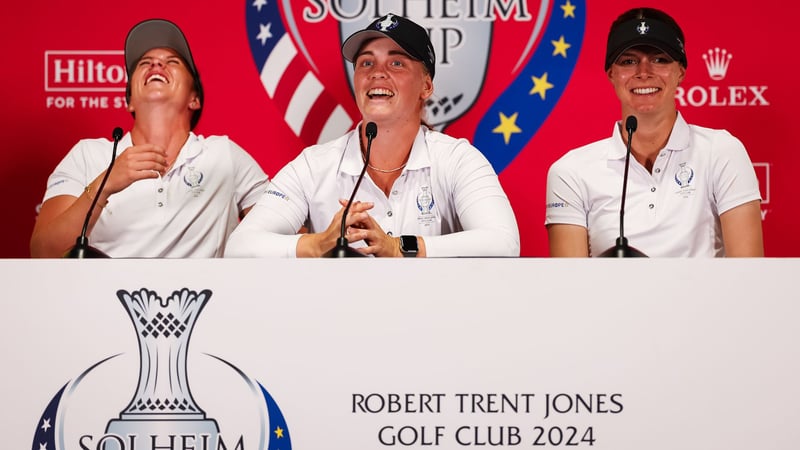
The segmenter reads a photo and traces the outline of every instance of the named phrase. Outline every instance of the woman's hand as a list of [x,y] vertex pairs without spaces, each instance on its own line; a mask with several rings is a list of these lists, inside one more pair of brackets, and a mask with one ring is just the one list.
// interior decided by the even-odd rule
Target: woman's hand
[[355,202],[351,208],[349,216],[354,221],[349,224],[346,235],[349,242],[364,240],[368,246],[354,249],[358,252],[367,255],[372,255],[378,257],[398,257],[402,256],[399,245],[399,238],[395,238],[386,234],[377,222],[366,212],[374,206],[372,203],[365,203]]
[[[298,242],[297,253],[297,257],[321,257],[336,246],[336,242],[340,236],[341,232],[342,217],[348,201],[344,199],[339,200],[342,207],[333,217],[328,227],[322,232],[303,235]],[[345,236],[350,243],[361,239],[352,236],[352,231],[358,228],[366,220],[371,218],[367,212],[374,207],[374,203],[370,202],[363,202],[355,201],[349,210],[345,223]]]

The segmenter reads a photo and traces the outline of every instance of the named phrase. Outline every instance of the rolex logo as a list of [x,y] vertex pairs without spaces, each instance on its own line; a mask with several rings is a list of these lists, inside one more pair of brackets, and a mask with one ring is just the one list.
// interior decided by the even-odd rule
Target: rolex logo
[[708,50],[707,53],[702,56],[705,62],[710,78],[714,80],[721,80],[725,78],[732,55],[733,54],[728,53],[726,49],[715,48],[712,50]]

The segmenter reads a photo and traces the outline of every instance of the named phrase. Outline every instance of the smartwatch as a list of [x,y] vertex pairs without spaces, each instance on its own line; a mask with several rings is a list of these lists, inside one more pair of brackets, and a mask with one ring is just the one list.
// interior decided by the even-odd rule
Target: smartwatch
[[401,252],[404,257],[416,257],[418,252],[418,241],[417,236],[409,235],[400,235],[400,248]]

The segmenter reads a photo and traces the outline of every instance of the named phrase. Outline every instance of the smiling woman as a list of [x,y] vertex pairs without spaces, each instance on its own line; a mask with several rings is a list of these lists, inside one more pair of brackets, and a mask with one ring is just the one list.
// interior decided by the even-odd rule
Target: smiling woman
[[[424,122],[424,102],[432,96],[436,56],[426,29],[406,18],[389,13],[349,36],[342,45],[342,56],[354,65],[354,97],[363,121],[355,129],[335,140],[307,148],[275,176],[265,195],[233,233],[226,249],[226,256],[324,256],[344,240],[353,244],[353,253],[382,257],[518,256],[520,249],[519,234],[514,213],[494,171],[486,158],[465,139],[457,139],[430,129]],[[360,185],[364,173],[371,181]],[[308,233],[296,234],[304,226]]]
[[[159,20],[148,20],[140,23],[131,29],[126,40],[125,51],[126,68],[129,76],[126,88],[126,98],[129,105],[131,101],[131,78],[136,71],[136,66],[146,65],[154,56],[145,54],[157,48],[171,53],[173,57],[172,61],[173,65],[178,57],[191,75],[196,103],[192,110],[191,129],[194,129],[200,118],[204,101],[204,92],[199,73],[194,62],[188,43],[179,28],[170,22]],[[161,57],[165,58],[164,52],[161,52]]]
[[[118,141],[121,152],[109,170],[111,142],[101,139],[85,139],[78,142],[50,176],[46,193],[31,239],[31,254],[35,257],[61,257],[75,241],[84,222],[94,247],[104,254],[115,257],[218,257],[222,255],[226,239],[241,218],[256,201],[267,178],[253,158],[227,137],[213,136],[206,138],[192,133],[203,107],[203,89],[193,57],[183,33],[174,23],[158,19],[140,22],[129,31],[125,45],[125,57],[128,80],[126,91],[128,109],[134,119],[132,130]],[[84,215],[93,201],[100,205],[84,220]]]
[[[622,129],[622,120],[615,122],[612,136],[569,152],[551,166],[547,181],[546,221],[551,256],[598,256],[607,249],[626,245],[626,239],[647,256],[763,256],[759,185],[750,159],[742,143],[728,132],[687,124],[676,106],[676,91],[685,77],[688,63],[683,32],[674,19],[662,11],[649,8],[637,8],[621,14],[612,25],[607,40],[605,70],[620,103],[621,117],[633,125]],[[631,193],[627,208],[619,191]],[[623,236],[623,214],[628,218]]]

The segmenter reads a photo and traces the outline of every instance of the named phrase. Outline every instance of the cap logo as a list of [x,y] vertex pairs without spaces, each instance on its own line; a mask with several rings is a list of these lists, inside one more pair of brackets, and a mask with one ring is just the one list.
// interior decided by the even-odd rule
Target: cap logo
[[384,32],[388,31],[394,28],[398,25],[398,21],[394,17],[394,15],[390,13],[384,19],[377,23],[377,29]]
[[640,35],[644,35],[648,33],[650,28],[643,20],[637,28],[636,29]]

